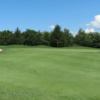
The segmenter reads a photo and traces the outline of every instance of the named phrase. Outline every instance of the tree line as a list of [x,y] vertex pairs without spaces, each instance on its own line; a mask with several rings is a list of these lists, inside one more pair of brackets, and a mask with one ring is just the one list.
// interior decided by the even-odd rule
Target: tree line
[[21,32],[19,28],[17,28],[15,32],[10,31],[8,30],[0,31],[0,45],[11,45],[15,44],[22,45],[28,45],[32,46],[39,45],[45,45],[55,47],[65,47],[72,46],[76,44],[76,45],[85,46],[89,47],[100,48],[100,33],[96,32],[90,33],[86,33],[84,30],[80,29],[78,33],[77,32],[76,36],[72,36],[74,35],[67,29],[62,30],[60,26],[58,25],[56,25],[54,29],[50,32],[42,32],[29,29],[25,30],[27,31]]

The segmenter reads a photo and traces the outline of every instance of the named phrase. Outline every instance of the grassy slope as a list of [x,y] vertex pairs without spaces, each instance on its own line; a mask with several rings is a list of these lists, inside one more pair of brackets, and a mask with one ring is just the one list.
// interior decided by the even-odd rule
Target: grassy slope
[[60,49],[52,48],[41,48],[37,47],[37,48],[32,47],[11,46],[7,47],[1,47],[4,49],[3,53],[0,53],[0,100],[100,100],[100,53],[99,49],[83,48],[67,48],[69,49],[63,48],[58,48]]

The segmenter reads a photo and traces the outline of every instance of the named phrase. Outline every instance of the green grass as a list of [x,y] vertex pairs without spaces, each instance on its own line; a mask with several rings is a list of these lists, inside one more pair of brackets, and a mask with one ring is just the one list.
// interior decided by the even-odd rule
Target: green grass
[[64,48],[36,47],[18,46],[10,46],[4,47],[6,46],[1,46],[0,48],[3,48],[4,50],[0,55],[0,100],[100,100],[100,50],[98,49],[86,48],[82,47]]

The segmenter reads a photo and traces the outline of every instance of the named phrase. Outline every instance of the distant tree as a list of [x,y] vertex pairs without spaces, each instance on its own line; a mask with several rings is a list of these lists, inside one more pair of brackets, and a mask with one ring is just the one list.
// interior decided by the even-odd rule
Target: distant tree
[[68,29],[64,29],[64,40],[65,38],[64,42],[64,46],[72,46],[74,43],[74,37],[73,36]]
[[80,29],[78,33],[75,38],[75,40],[76,44],[84,46],[86,46],[86,35],[87,35],[84,30]]
[[42,45],[42,33],[39,31],[38,30],[36,37],[37,46],[38,45]]
[[48,32],[44,32],[43,35],[43,39],[47,41],[50,41],[50,33]]
[[37,32],[33,30],[28,29],[24,32],[23,33],[24,43],[23,41],[24,45],[37,45],[38,44],[37,39]]
[[19,28],[18,27],[14,33],[13,38],[13,44],[22,44],[23,42],[23,40],[21,32]]
[[12,37],[13,35],[11,31],[7,30],[3,31],[1,31],[0,34],[0,45],[7,45],[12,44]]
[[86,44],[85,42],[86,46],[93,47],[93,45],[94,33],[90,33],[86,34],[86,36],[85,40]]
[[93,43],[92,41],[93,47],[100,48],[100,33],[95,32],[93,35]]
[[95,32],[89,33],[85,33],[85,31],[81,30],[79,30],[79,31],[75,38],[75,41],[78,45],[91,47],[100,48],[100,33]]
[[61,32],[61,27],[58,25],[57,24],[51,34],[50,41],[50,45],[54,47],[63,47],[64,45],[64,35],[62,31]]
[[50,32],[43,32],[42,42],[44,45],[48,45],[49,47],[50,43],[50,34],[51,36]]
[[32,45],[32,46],[37,45],[46,45],[50,46],[48,45],[55,47],[62,47],[73,46],[71,45],[76,44],[78,45],[92,47],[96,48],[100,48],[100,33],[98,32],[87,33],[83,30],[81,28],[74,38],[73,36],[68,29],[61,30],[61,27],[58,25],[56,25],[53,31],[49,32],[42,32],[29,29],[28,28],[25,32],[21,32],[19,28],[16,29],[15,32],[12,32],[8,30],[0,31],[0,45],[4,45],[17,44]]

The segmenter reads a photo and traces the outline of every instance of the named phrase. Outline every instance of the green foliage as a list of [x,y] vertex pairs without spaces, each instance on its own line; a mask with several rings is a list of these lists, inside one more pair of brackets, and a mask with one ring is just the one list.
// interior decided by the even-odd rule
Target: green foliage
[[0,34],[0,45],[4,45],[17,44],[32,45],[30,46],[41,45],[45,45],[55,47],[64,47],[73,46],[75,44],[82,46],[90,47],[99,48],[100,48],[100,33],[96,32],[90,33],[86,33],[84,30],[80,29],[78,33],[78,34],[75,35],[75,37],[71,34],[69,30],[65,28],[63,31],[59,25],[56,25],[54,29],[50,32],[42,32],[29,29],[25,30],[27,31],[21,32],[19,28],[18,27],[14,33],[8,30],[1,31]]
[[23,43],[26,45],[36,45],[37,43],[37,32],[33,30],[28,29],[28,30],[25,31],[22,35],[23,35],[24,41]]
[[22,44],[23,42],[23,41],[20,29],[18,28],[17,28],[13,35],[13,42],[12,40],[13,44]]
[[50,41],[51,46],[58,47],[64,47],[73,45],[73,41],[74,39],[72,35],[69,31],[68,29],[64,29],[64,31],[62,31],[60,26],[58,24],[53,31],[52,30]]
[[0,33],[0,45],[8,45],[12,43],[12,32],[10,31],[6,30],[1,32]]
[[95,32],[93,33],[85,33],[85,30],[84,32],[81,28],[81,31],[80,29],[77,35],[76,34],[75,40],[76,44],[83,46],[93,47],[100,48],[100,33]]
[[68,29],[64,29],[64,44],[65,48],[67,46],[72,46],[74,43],[74,38],[72,34],[70,33]]
[[44,45],[48,45],[49,47],[50,43],[50,36],[51,36],[50,32],[43,32],[42,35],[43,35],[42,42]]
[[86,34],[84,30],[80,29],[78,33],[75,38],[75,41],[77,44],[85,46],[86,44]]
[[54,47],[63,47],[64,45],[64,35],[62,31],[61,32],[61,27],[58,25],[54,27],[56,28],[52,31],[50,39],[50,45]]

